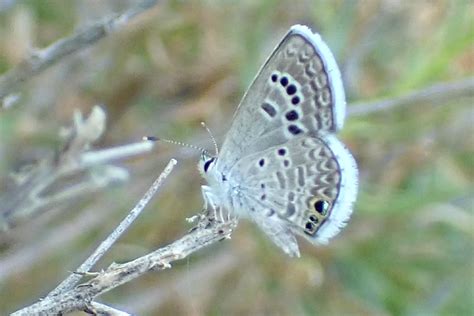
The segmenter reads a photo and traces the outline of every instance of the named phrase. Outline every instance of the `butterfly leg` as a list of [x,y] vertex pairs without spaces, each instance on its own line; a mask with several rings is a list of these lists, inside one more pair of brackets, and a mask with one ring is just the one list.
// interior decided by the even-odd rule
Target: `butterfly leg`
[[202,190],[202,194],[204,202],[204,211],[208,211],[208,215],[212,210],[214,220],[215,219],[217,219],[217,211],[219,208],[219,206],[216,195],[212,191],[211,187],[207,186],[202,186],[201,188]]
[[230,212],[229,212],[222,207],[219,199],[213,191],[211,187],[207,186],[202,186],[202,193],[204,201],[204,210],[208,212],[209,215],[212,211],[213,219],[214,219],[219,221],[223,223],[232,221],[237,219],[231,216]]

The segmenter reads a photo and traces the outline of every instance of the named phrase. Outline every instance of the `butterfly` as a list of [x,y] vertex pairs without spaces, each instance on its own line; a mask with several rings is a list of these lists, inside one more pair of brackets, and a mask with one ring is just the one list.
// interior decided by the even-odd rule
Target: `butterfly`
[[345,226],[351,214],[358,188],[358,172],[355,160],[346,148],[336,137],[335,133],[343,127],[346,103],[340,72],[334,57],[326,44],[305,25],[293,25],[263,65],[245,94],[236,112],[219,154],[215,156],[203,150],[198,167],[208,184],[201,187],[206,208],[224,209],[237,217],[248,218],[257,224],[275,244],[290,256],[300,256],[296,235],[301,236],[314,244],[325,243]]

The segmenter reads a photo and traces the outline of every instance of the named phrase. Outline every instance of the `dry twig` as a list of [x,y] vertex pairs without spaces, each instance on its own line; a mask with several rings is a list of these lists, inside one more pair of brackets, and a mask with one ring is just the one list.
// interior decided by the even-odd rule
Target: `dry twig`
[[[15,185],[11,189],[0,197],[0,230],[6,230],[50,207],[57,205],[67,200],[95,192],[115,182],[121,182],[128,179],[128,173],[126,169],[107,164],[109,162],[134,156],[151,151],[153,144],[149,142],[141,142],[98,151],[89,151],[90,146],[101,136],[105,128],[105,112],[96,105],[87,119],[83,119],[79,112],[75,112],[74,125],[67,131],[68,139],[62,151],[52,158],[43,160],[19,174],[14,175]],[[65,179],[76,179],[73,183],[64,184]],[[101,168],[91,168],[102,164]]]
[[[31,56],[18,65],[7,72],[0,77],[0,104],[7,105],[11,103],[9,96],[17,91],[20,85],[63,59],[64,57],[81,50],[95,43],[110,34],[120,29],[136,16],[146,11],[157,4],[158,0],[143,0],[133,7],[121,14],[115,14],[97,22],[69,37],[63,38],[43,49],[38,49],[32,52]],[[5,100],[9,101],[5,103]]]
[[176,164],[176,160],[172,159],[168,164],[143,197],[131,211],[128,215],[106,239],[99,246],[94,252],[77,270],[75,274],[72,274],[47,296],[54,296],[72,288],[78,283],[81,278],[81,274],[87,273],[110,248],[127,229],[140,214],[145,207],[161,186],[163,182],[170,173]]
[[202,225],[171,244],[130,262],[122,264],[113,264],[103,272],[88,282],[81,284],[66,292],[54,296],[48,297],[34,304],[12,314],[13,316],[39,314],[53,314],[64,313],[79,310],[91,310],[90,305],[96,297],[116,287],[132,280],[150,271],[160,270],[171,267],[170,263],[177,260],[180,260],[201,249],[228,237],[236,225],[235,221],[223,223],[216,223],[208,225]]
[[466,79],[458,81],[445,83],[438,83],[428,87],[413,92],[403,96],[380,101],[368,102],[354,104],[348,108],[348,114],[352,116],[360,116],[390,110],[397,107],[406,106],[414,104],[425,103],[437,104],[458,98],[467,97],[474,98],[474,76]]
[[91,301],[90,311],[96,315],[118,316],[128,316],[132,314],[127,313],[111,307],[102,303],[92,302]]

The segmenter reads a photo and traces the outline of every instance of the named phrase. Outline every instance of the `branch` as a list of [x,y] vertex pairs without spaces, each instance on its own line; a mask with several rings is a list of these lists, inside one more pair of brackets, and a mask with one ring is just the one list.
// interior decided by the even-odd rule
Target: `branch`
[[348,107],[348,114],[352,116],[359,116],[366,115],[377,112],[390,110],[397,107],[421,103],[437,103],[446,102],[453,98],[466,97],[474,97],[474,76],[466,79],[454,82],[444,83],[439,83],[403,96],[395,98],[379,101],[362,103],[358,103]]
[[71,54],[81,50],[97,42],[106,36],[118,30],[136,16],[156,5],[159,0],[143,0],[138,4],[121,14],[116,14],[95,23],[72,36],[61,39],[47,47],[32,52],[31,56],[9,71],[0,77],[0,105],[5,103],[3,102],[6,97],[18,90],[21,84],[55,64],[65,57]]
[[132,280],[150,271],[162,270],[171,267],[170,263],[174,261],[183,259],[195,252],[205,247],[227,238],[229,238],[237,223],[235,220],[224,222],[219,222],[202,216],[201,221],[197,227],[181,238],[174,242],[149,254],[123,264],[112,264],[108,268],[86,283],[81,284],[70,290],[56,295],[52,295],[32,305],[22,309],[12,314],[14,316],[36,314],[56,314],[70,312],[80,310],[91,310],[91,304],[96,297],[116,287]]
[[[132,261],[122,264],[113,263],[104,271],[100,273],[88,273],[90,269],[123,233],[140,213],[155,194],[176,163],[173,158],[165,169],[129,214],[114,231],[81,266],[76,273],[70,276],[64,281],[44,299],[32,305],[15,312],[11,315],[52,314],[61,314],[79,310],[94,312],[114,313],[118,315],[125,315],[125,313],[94,301],[97,296],[134,279],[149,271],[160,270],[171,267],[170,262],[182,259],[199,250],[218,241],[228,238],[238,222],[235,219],[224,222],[219,222],[208,214],[201,215],[199,224],[184,236],[171,244]],[[95,275],[95,277],[84,284],[77,285],[77,282],[85,275]]]
[[[15,184],[10,191],[0,197],[0,230],[6,230],[33,216],[46,209],[70,199],[85,195],[103,188],[114,182],[123,181],[129,177],[126,169],[107,164],[109,162],[134,156],[151,151],[154,145],[150,142],[141,142],[98,151],[89,151],[91,144],[99,139],[105,128],[105,112],[96,105],[87,119],[83,119],[80,113],[76,112],[74,118],[74,125],[66,131],[68,139],[62,150],[54,157],[39,162],[13,177]],[[64,185],[65,179],[69,179],[68,185]],[[102,168],[91,168],[102,164]]]
[[131,316],[131,314],[127,313],[111,307],[102,303],[92,302],[90,308],[91,312],[95,315],[119,316]]
[[161,186],[164,181],[172,171],[177,162],[172,158],[164,170],[137,204],[130,212],[128,215],[107,238],[103,241],[90,257],[78,268],[75,274],[72,274],[47,296],[54,296],[65,291],[72,289],[79,281],[82,277],[82,274],[89,272],[90,270],[110,248],[127,229],[140,214],[145,207]]

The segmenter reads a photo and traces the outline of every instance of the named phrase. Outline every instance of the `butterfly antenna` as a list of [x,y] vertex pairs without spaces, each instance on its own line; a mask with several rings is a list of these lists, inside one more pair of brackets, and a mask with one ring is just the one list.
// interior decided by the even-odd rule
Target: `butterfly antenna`
[[215,156],[218,156],[218,150],[219,152],[218,147],[216,141],[212,133],[208,127],[205,123],[206,122],[201,122],[201,124],[206,130],[210,136],[214,145],[215,151]]
[[155,142],[160,141],[172,144],[178,145],[184,147],[195,149],[205,153],[209,152],[207,150],[201,147],[190,144],[185,143],[178,141],[161,138],[153,136],[144,136],[142,139],[145,141],[151,141]]

